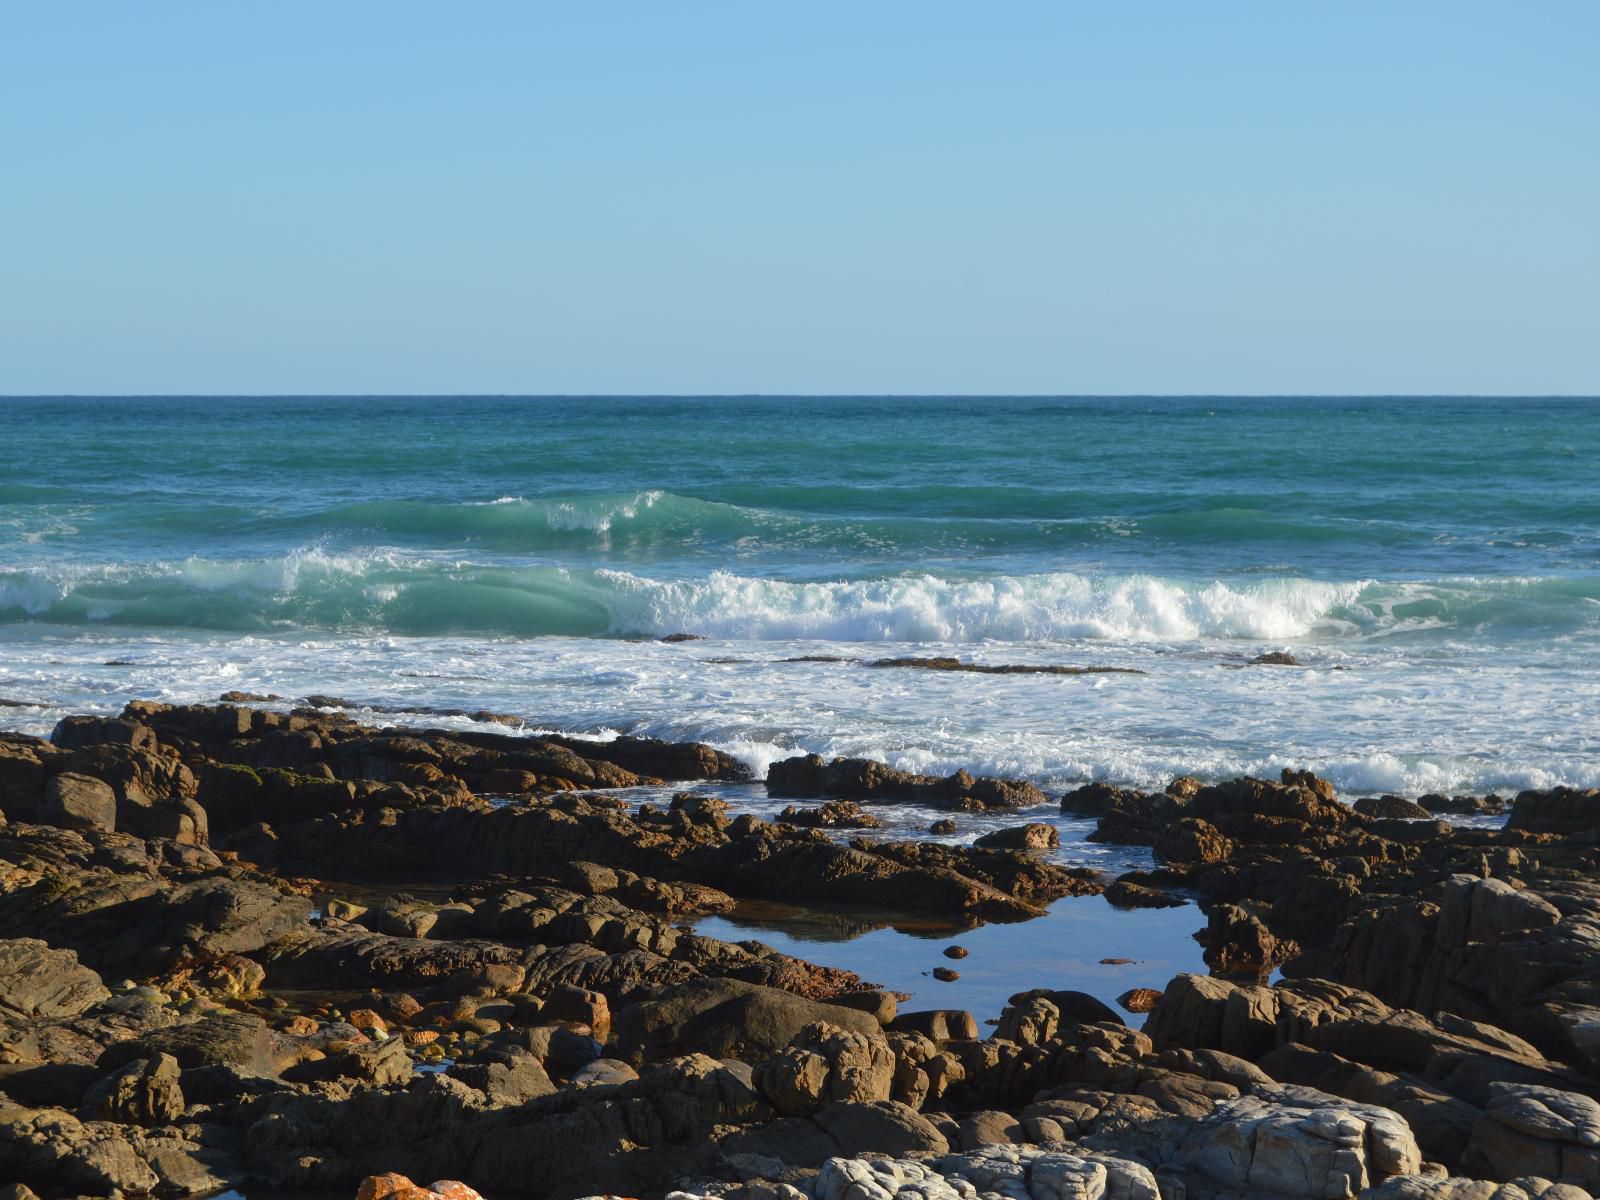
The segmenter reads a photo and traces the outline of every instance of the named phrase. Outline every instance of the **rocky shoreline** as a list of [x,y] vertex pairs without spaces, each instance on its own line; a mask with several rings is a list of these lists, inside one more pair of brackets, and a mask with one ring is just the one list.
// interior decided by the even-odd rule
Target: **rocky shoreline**
[[[1600,1186],[1600,792],[1561,789],[1497,798],[1372,797],[1348,807],[1309,773],[1208,784],[1180,778],[1159,794],[1091,785],[1057,799],[1022,781],[909,775],[876,762],[798,758],[773,765],[766,789],[795,802],[777,822],[737,812],[698,785],[749,778],[742,764],[703,745],[364,726],[338,710],[136,703],[117,718],[69,717],[48,740],[0,733],[0,1197],[248,1194],[406,1195],[396,1178],[460,1180],[488,1196],[717,1195],[743,1200],[865,1200],[1344,1197],[1583,1200]],[[1057,898],[1098,894],[1125,908],[1198,901],[1208,975],[1184,974],[1126,1006],[1149,1014],[1141,1027],[1084,993],[1019,988],[991,1031],[961,1010],[900,1011],[902,998],[846,970],[691,932],[685,922],[756,900],[918,913],[956,927],[1037,917]],[[1045,859],[1055,828],[1027,818],[1056,800],[1108,843],[1149,847],[1157,867],[1112,878]],[[1017,810],[1017,823],[968,847],[870,836],[874,808],[901,802],[941,809],[943,821]],[[613,789],[676,786],[671,803],[632,804]],[[1508,807],[1503,830],[1450,821]]]

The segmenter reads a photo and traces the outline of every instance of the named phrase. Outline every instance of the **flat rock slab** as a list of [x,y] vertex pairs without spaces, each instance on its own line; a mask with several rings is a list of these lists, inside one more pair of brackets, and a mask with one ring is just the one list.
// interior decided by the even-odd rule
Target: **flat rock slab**
[[43,941],[29,937],[0,941],[0,1013],[30,1018],[62,1018],[76,1016],[111,996],[97,973],[80,964],[74,951],[52,949]]

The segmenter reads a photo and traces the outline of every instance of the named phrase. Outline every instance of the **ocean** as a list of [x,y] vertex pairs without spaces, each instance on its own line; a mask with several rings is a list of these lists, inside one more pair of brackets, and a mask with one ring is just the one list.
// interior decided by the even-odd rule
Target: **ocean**
[[[450,708],[519,714],[533,727],[602,738],[624,733],[705,740],[755,767],[798,752],[875,757],[912,770],[1017,775],[1057,790],[1092,778],[1151,788],[1180,773],[1212,778],[1309,766],[1348,793],[1497,792],[1600,780],[1600,403],[1582,400],[1198,398],[356,398],[0,399],[0,700],[0,727],[43,734],[67,712],[114,712],[134,698],[208,702],[229,689],[281,696],[336,695],[400,722],[471,724]],[[1115,674],[985,674],[874,667],[876,659],[942,656],[979,664],[1128,668]],[[1290,653],[1299,666],[1251,664],[1272,650]]]

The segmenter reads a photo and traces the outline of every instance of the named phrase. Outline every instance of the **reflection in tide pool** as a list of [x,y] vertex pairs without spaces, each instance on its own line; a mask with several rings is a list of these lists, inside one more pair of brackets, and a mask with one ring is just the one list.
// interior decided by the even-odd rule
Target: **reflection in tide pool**
[[[1059,900],[1043,918],[1014,924],[991,924],[958,933],[914,921],[894,922],[854,912],[847,915],[766,905],[745,905],[731,915],[694,921],[696,933],[732,941],[755,939],[786,953],[828,966],[850,969],[872,982],[913,996],[901,1009],[965,1008],[982,1020],[997,1018],[1010,996],[1032,988],[1084,990],[1116,1009],[1117,996],[1136,986],[1160,989],[1179,971],[1206,973],[1201,948],[1191,935],[1205,923],[1198,907],[1134,910],[1117,910],[1098,895]],[[937,982],[930,973],[937,966],[953,967],[961,976],[953,982]],[[953,962],[941,952],[952,943],[968,949],[968,957]],[[1126,964],[1106,964],[1101,959],[1134,959]],[[1143,1017],[1126,1015],[1130,1024],[1140,1026]]]

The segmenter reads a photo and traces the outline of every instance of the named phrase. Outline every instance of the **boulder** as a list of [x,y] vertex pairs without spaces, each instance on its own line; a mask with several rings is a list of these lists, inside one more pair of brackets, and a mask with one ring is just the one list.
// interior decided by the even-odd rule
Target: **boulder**
[[886,1101],[890,1099],[896,1071],[895,1055],[882,1034],[847,1030],[825,1022],[807,1025],[785,1050],[755,1068],[754,1084],[781,1114],[808,1117],[829,1103]]
[[964,1115],[958,1123],[958,1137],[961,1150],[973,1151],[992,1146],[1011,1146],[1026,1139],[1026,1131],[1012,1114],[996,1110],[981,1110]]
[[947,1152],[950,1144],[930,1121],[908,1106],[895,1101],[875,1102],[842,1102],[828,1105],[815,1114],[813,1120],[847,1156],[870,1152],[896,1156]]
[[1471,1173],[1507,1180],[1523,1176],[1538,1176],[1576,1184],[1592,1191],[1600,1187],[1600,1103],[1588,1096],[1556,1089],[1522,1084],[1497,1083],[1491,1086],[1489,1101],[1472,1132],[1463,1165]]
[[[455,1079],[483,1093],[489,1104],[495,1107],[521,1105],[532,1099],[554,1093],[557,1089],[539,1059],[526,1052],[483,1063],[458,1064],[450,1070]],[[579,1068],[574,1080],[588,1068],[584,1066]]]
[[164,1125],[176,1121],[185,1112],[185,1101],[180,1085],[180,1075],[178,1061],[169,1054],[158,1054],[152,1059],[135,1059],[92,1085],[83,1096],[82,1107],[86,1117],[144,1126]]
[[1182,864],[1207,864],[1225,861],[1233,852],[1233,842],[1208,821],[1199,818],[1183,817],[1166,825],[1156,836],[1152,851],[1158,861]]
[[898,1014],[887,1026],[891,1031],[920,1034],[935,1043],[963,1040],[976,1040],[979,1036],[979,1027],[973,1014],[964,1010],[943,1009],[912,1011]]
[[878,1022],[866,1012],[811,1000],[784,991],[725,978],[695,980],[669,990],[659,997],[623,1008],[613,1020],[622,1058],[634,1064],[697,1051],[717,1057],[757,1062],[779,1055],[809,1025],[821,1023],[868,1036],[878,1033]]
[[44,823],[76,830],[111,832],[116,828],[117,805],[116,794],[109,784],[90,776],[67,772],[51,777],[45,788],[39,811],[40,820]]
[[782,810],[777,819],[781,822],[807,828],[849,828],[876,829],[884,827],[881,820],[863,811],[857,803],[847,800],[833,800],[808,809],[791,805]]
[[991,1145],[972,1153],[946,1155],[937,1161],[936,1169],[945,1180],[962,1184],[984,1196],[996,1195],[1029,1200],[1159,1200],[1157,1182],[1147,1167],[1125,1158],[1089,1151]]
[[1571,834],[1592,832],[1600,828],[1600,788],[1580,789],[1560,787],[1543,791],[1526,790],[1515,797],[1506,828],[1538,833]]
[[1219,973],[1265,977],[1271,970],[1292,958],[1299,952],[1294,942],[1276,937],[1258,917],[1236,905],[1224,904],[1213,907],[1209,913],[1207,928],[1198,936],[1205,946],[1204,960]]
[[1353,805],[1355,811],[1367,816],[1383,819],[1431,819],[1434,814],[1426,807],[1392,794],[1378,797],[1365,797],[1356,800]]
[[1219,1105],[1214,1113],[1198,1122],[1176,1149],[1175,1160],[1227,1189],[1270,1196],[1351,1197],[1387,1176],[1415,1174],[1422,1166],[1421,1152],[1404,1121],[1393,1113],[1375,1107],[1343,1105],[1331,1098],[1296,1097],[1291,1089],[1282,1089],[1276,1097],[1243,1096]]
[[79,963],[77,954],[70,950],[51,949],[44,941],[31,938],[0,939],[0,1015],[28,1018],[62,1018],[76,1016],[111,996],[97,974]]
[[1118,997],[1118,1002],[1123,1008],[1132,1013],[1148,1013],[1153,1011],[1162,998],[1162,993],[1151,988],[1135,988],[1127,991]]
[[1004,828],[979,837],[975,844],[980,847],[987,848],[1039,851],[1057,848],[1060,844],[1059,832],[1054,825],[1039,822]]
[[774,762],[769,768],[766,784],[770,795],[797,798],[826,797],[879,802],[912,801],[932,806],[971,811],[1004,808],[1028,807],[1048,802],[1048,798],[1037,787],[1024,781],[974,777],[963,770],[945,778],[908,773],[874,760],[839,758],[827,761],[815,754]]
[[100,1056],[99,1065],[107,1069],[115,1068],[137,1059],[170,1055],[185,1069],[209,1066],[228,1066],[249,1074],[273,1074],[271,1031],[264,1020],[251,1014],[228,1012],[150,1032],[129,1040],[114,1043]]
[[608,1002],[604,994],[568,984],[558,984],[545,996],[541,1014],[542,1019],[573,1022],[587,1026],[602,1042],[609,1035],[611,1019]]
[[0,1103],[0,1180],[35,1185],[47,1195],[103,1196],[150,1192],[162,1183],[161,1177],[133,1144],[125,1127],[98,1121],[84,1122],[59,1109],[30,1109]]
[[1588,1190],[1538,1177],[1523,1177],[1503,1183],[1457,1176],[1425,1174],[1393,1177],[1363,1194],[1362,1200],[1594,1200]]

